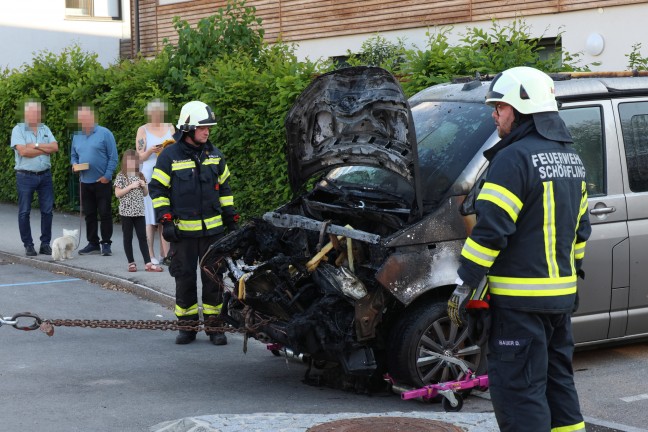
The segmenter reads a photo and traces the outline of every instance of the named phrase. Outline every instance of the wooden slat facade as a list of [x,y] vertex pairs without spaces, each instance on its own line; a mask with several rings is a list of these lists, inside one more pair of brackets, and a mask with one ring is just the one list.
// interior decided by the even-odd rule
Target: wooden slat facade
[[132,56],[133,51],[132,46],[132,40],[130,39],[120,39],[119,44],[119,57],[120,59],[124,59],[131,58]]
[[[648,3],[648,0],[449,0],[442,1],[438,0],[248,0],[246,4],[257,9],[257,17],[262,18],[266,41],[272,42],[280,38],[287,42],[297,42],[301,40],[358,34],[368,34],[386,31],[497,19],[576,11],[596,8]],[[153,55],[161,49],[164,37],[173,42],[177,40],[177,35],[173,27],[173,17],[178,16],[193,25],[203,18],[215,14],[218,9],[226,4],[226,0],[196,0],[160,6],[156,0],[139,0],[139,45],[141,53],[146,56]],[[136,50],[137,26],[133,24],[133,50]]]

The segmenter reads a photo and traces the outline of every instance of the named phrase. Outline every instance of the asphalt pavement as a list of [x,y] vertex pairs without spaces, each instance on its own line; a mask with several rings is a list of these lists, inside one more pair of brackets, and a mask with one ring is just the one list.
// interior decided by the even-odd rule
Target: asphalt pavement
[[[169,275],[167,266],[162,273],[145,272],[141,256],[134,238],[134,253],[138,266],[138,272],[128,272],[128,265],[124,252],[121,225],[114,224],[112,243],[112,256],[91,255],[81,256],[75,251],[71,260],[53,261],[51,256],[41,255],[27,258],[19,235],[17,216],[18,209],[16,204],[0,203],[0,261],[21,264],[55,273],[62,277],[79,278],[114,290],[127,292],[166,307],[170,315],[174,302],[174,279]],[[149,431],[180,432],[195,430],[231,432],[252,430],[269,432],[278,430],[300,432],[316,424],[332,420],[369,415],[335,410],[326,412],[293,414],[281,411],[274,412],[218,414],[197,416],[193,413],[187,413],[188,417],[166,422],[150,427]],[[453,423],[466,431],[496,431],[497,427],[492,412],[452,413]],[[85,223],[80,220],[79,214],[55,212],[53,223],[53,238],[61,236],[63,229],[80,229],[79,249],[87,244],[85,237]],[[404,416],[448,421],[450,417],[438,412],[430,412],[427,408],[424,412],[384,412],[372,414],[376,416]],[[622,427],[614,422],[606,425],[604,421],[587,418],[589,431],[630,431],[641,430],[630,427]],[[40,214],[38,209],[32,209],[31,218],[32,234],[38,251],[40,231]],[[0,266],[0,281],[3,277],[9,266]]]
[[[79,256],[76,249],[71,260],[53,261],[50,256],[40,254],[35,257],[27,257],[18,231],[17,206],[13,204],[0,203],[0,233],[0,261],[8,262],[49,271],[66,280],[77,278],[92,282],[114,290],[127,292],[144,299],[153,301],[170,309],[174,303],[174,279],[169,275],[167,266],[162,273],[145,272],[140,252],[134,242],[134,252],[139,271],[132,273],[128,271],[127,261],[124,253],[121,226],[114,223],[111,256],[91,255]],[[331,405],[314,409],[312,413],[294,413],[287,407],[283,410],[276,407],[267,412],[259,405],[259,412],[241,413],[233,409],[229,413],[203,414],[196,417],[195,412],[186,412],[187,417],[148,426],[150,431],[179,432],[195,430],[229,432],[248,431],[273,432],[278,431],[303,432],[314,425],[336,420],[370,416],[381,417],[407,417],[448,422],[448,417],[437,403],[432,411],[428,405],[422,412],[383,411],[379,412],[348,412],[353,406],[345,410]],[[452,414],[452,423],[467,432],[497,431],[493,412],[466,412]],[[85,226],[78,214],[55,212],[53,223],[53,238],[60,236],[63,229],[80,229],[81,235],[79,249],[86,245]],[[31,218],[32,233],[37,251],[39,246],[40,226],[40,214],[38,209],[32,209]],[[3,274],[16,266],[0,266],[0,287],[3,280],[13,279],[15,275]],[[239,337],[233,336],[232,343],[240,349]],[[404,408],[394,395],[394,407]],[[42,309],[42,303],[37,305],[38,309]],[[76,425],[69,430],[78,430]],[[302,385],[296,381],[297,386]]]

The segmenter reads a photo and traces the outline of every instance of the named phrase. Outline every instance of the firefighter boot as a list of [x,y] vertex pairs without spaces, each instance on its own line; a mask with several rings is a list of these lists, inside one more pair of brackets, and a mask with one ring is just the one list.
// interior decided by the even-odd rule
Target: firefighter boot
[[215,345],[226,345],[227,343],[227,339],[224,333],[220,332],[216,332],[209,335],[210,341]]
[[188,344],[192,342],[196,339],[196,332],[194,331],[180,330],[178,335],[176,336],[175,343],[178,344],[185,345],[183,344]]

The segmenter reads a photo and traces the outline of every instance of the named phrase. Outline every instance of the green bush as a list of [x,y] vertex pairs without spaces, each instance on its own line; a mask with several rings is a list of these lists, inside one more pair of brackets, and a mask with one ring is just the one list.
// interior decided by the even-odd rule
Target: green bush
[[73,107],[81,100],[90,96],[85,90],[90,83],[103,81],[105,70],[96,59],[96,55],[83,52],[77,45],[64,50],[58,55],[48,52],[36,54],[31,65],[27,65],[18,70],[4,72],[0,80],[0,128],[5,134],[5,144],[0,149],[0,157],[6,169],[0,171],[0,200],[13,202],[17,201],[14,170],[14,152],[10,147],[11,129],[22,120],[24,100],[33,99],[43,101],[44,121],[51,129],[59,144],[59,151],[52,156],[52,169],[54,182],[55,204],[56,208],[69,208],[69,180],[71,176],[69,159],[72,125],[70,121]]
[[[541,53],[545,49],[540,43],[543,37],[532,37],[530,27],[521,19],[517,19],[506,25],[502,25],[494,19],[489,30],[483,30],[476,27],[468,28],[466,33],[461,37],[459,45],[449,45],[448,36],[453,27],[441,27],[427,33],[428,39],[424,49],[415,48],[406,52],[406,61],[400,64],[396,73],[402,77],[405,91],[409,96],[429,86],[449,81],[456,77],[475,76],[477,72],[482,75],[493,75],[511,67],[524,65],[535,67],[548,73],[562,71],[589,71],[589,65],[579,66],[581,53],[572,53],[562,50],[558,50],[542,59]],[[561,41],[562,30],[556,39],[556,45]]]
[[107,69],[102,83],[95,83],[92,92],[95,96],[92,101],[96,108],[98,122],[112,131],[117,142],[120,155],[126,149],[135,148],[135,138],[138,127],[148,122],[145,112],[146,105],[152,100],[156,98],[168,101],[173,101],[172,94],[164,90],[164,81],[167,76],[169,64],[168,58],[164,53],[151,60],[140,58],[132,62],[128,61],[123,61]]
[[377,34],[364,41],[361,46],[360,53],[352,53],[348,51],[349,57],[346,62],[350,66],[356,66],[363,65],[380,67],[392,73],[398,73],[399,67],[406,59],[407,50],[405,47],[404,40],[398,39],[396,43],[391,42],[381,35]]
[[230,181],[236,198],[236,206],[243,216],[250,216],[275,207],[284,202],[290,197],[287,176],[284,121],[287,112],[295,99],[310,82],[315,74],[320,71],[316,63],[298,61],[291,48],[282,44],[277,44],[262,51],[257,59],[250,54],[222,57],[205,66],[196,77],[189,80],[191,94],[210,105],[219,119],[219,124],[213,129],[210,139],[225,153],[232,176]]
[[421,90],[433,85],[450,81],[457,73],[455,53],[455,49],[448,44],[448,34],[452,28],[442,28],[437,31],[431,32],[428,30],[426,34],[428,38],[425,49],[421,49],[415,48],[406,52],[406,61],[401,65],[400,72],[404,78],[402,83],[403,89],[408,96],[410,96]]
[[176,16],[173,20],[173,24],[178,36],[178,41],[175,45],[164,39],[164,50],[170,60],[167,75],[164,80],[166,90],[175,94],[184,94],[187,89],[187,79],[197,74],[200,67],[210,63],[215,58],[231,56],[239,52],[256,58],[264,47],[262,23],[261,19],[255,16],[256,8],[245,6],[245,1],[237,0],[230,0],[224,8],[220,8],[215,15],[201,19],[195,27],[191,27],[189,23]]

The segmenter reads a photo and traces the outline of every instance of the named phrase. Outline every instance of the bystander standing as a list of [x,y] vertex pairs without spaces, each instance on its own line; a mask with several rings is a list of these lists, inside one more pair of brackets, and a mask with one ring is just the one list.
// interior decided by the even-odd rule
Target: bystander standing
[[139,158],[135,150],[130,149],[123,153],[121,170],[117,175],[115,181],[115,194],[119,201],[119,213],[122,226],[124,250],[128,261],[128,272],[134,272],[138,270],[134,259],[132,243],[134,230],[137,236],[139,247],[145,263],[145,272],[163,272],[162,268],[152,262],[147,248],[144,213],[144,197],[148,196],[148,187],[144,176],[139,170]]
[[[90,106],[80,105],[77,110],[77,119],[80,129],[74,136],[72,142],[71,161],[74,171],[80,172],[82,209],[86,223],[86,232],[88,243],[83,249],[79,250],[79,255],[96,254],[100,253],[104,256],[112,255],[111,240],[113,229],[111,208],[112,196],[112,189],[111,180],[117,165],[117,148],[113,134],[106,128],[96,124],[94,111]],[[87,163],[88,167],[84,170],[79,170],[78,164]],[[98,219],[100,223],[101,240],[98,231]]]
[[[147,183],[150,183],[153,171],[158,155],[162,151],[164,142],[173,141],[174,128],[171,124],[163,122],[166,111],[166,104],[159,100],[154,100],[147,105],[146,112],[149,122],[138,128],[136,139],[136,149],[142,162],[141,171],[145,177]],[[148,194],[144,198],[146,229],[149,255],[153,264],[169,264],[168,254],[169,250],[169,243],[162,237],[162,225],[156,220],[152,200]],[[155,258],[155,237],[159,237],[159,258]]]
[[41,122],[41,103],[36,101],[27,101],[24,106],[24,122],[19,123],[12,129],[11,146],[15,153],[15,166],[19,211],[18,216],[20,236],[27,256],[36,256],[30,225],[30,213],[34,192],[38,192],[38,199],[41,215],[41,231],[39,253],[48,255],[52,253],[50,245],[53,215],[54,197],[50,155],[58,151],[58,145],[54,136],[48,127]]

